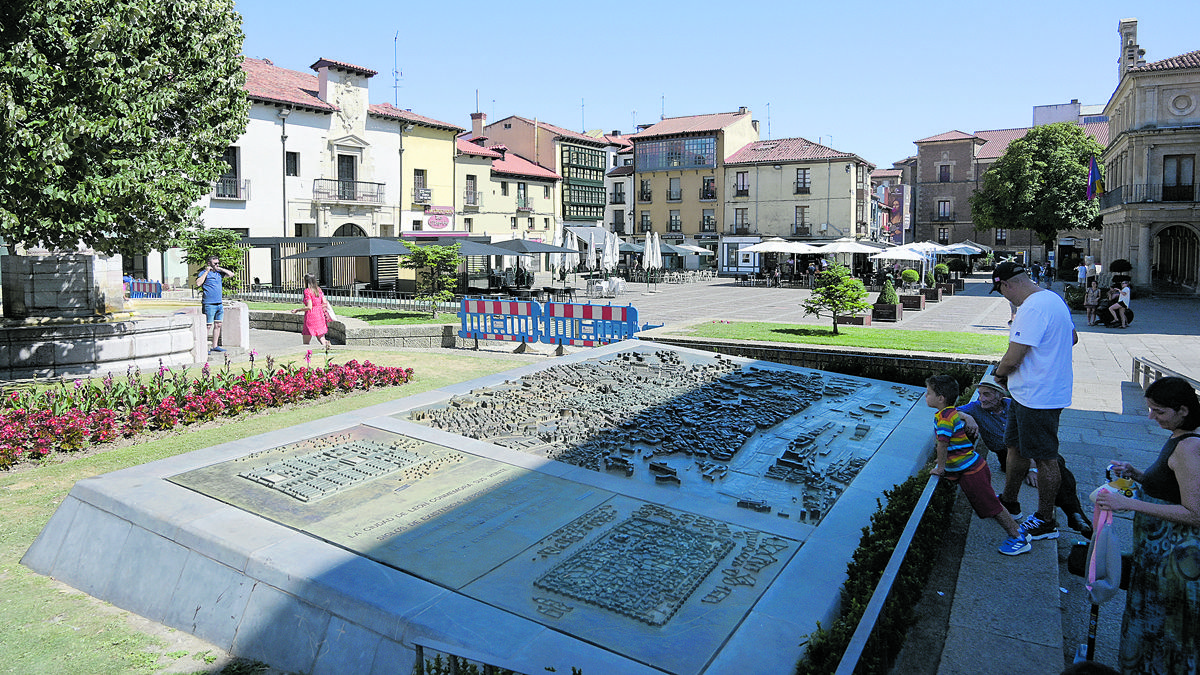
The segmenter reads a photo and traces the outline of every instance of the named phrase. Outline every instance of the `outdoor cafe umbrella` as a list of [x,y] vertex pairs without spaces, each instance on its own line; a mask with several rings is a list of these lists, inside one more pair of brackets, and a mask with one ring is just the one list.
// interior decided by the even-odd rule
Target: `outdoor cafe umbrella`
[[372,237],[348,237],[346,242],[323,246],[281,258],[285,260],[339,257],[371,257],[387,255],[409,255],[412,251],[401,242],[391,239]]
[[879,252],[881,248],[864,245],[852,240],[839,240],[831,243],[815,247],[815,253],[824,254],[851,253],[866,253],[871,254]]
[[563,253],[574,253],[573,249],[532,240],[522,239],[512,239],[507,241],[494,242],[490,245],[508,250],[507,255],[513,255],[513,253],[522,254]]
[[606,232],[601,264],[602,268],[607,272],[615,270],[619,261],[619,240],[617,236],[613,231]]

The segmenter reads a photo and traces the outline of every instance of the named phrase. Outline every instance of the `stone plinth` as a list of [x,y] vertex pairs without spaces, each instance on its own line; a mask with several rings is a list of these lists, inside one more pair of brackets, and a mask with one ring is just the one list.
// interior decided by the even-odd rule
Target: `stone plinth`
[[57,253],[43,255],[3,256],[0,261],[4,317],[11,319],[24,319],[30,317],[90,317],[125,311],[124,288],[122,282],[122,260],[120,256],[106,257],[85,253]]

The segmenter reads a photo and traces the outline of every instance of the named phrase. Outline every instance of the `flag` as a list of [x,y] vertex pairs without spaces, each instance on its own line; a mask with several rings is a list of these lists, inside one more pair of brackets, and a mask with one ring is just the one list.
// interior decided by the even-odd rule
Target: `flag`
[[1098,165],[1094,156],[1091,156],[1088,178],[1086,197],[1089,201],[1098,196],[1103,194],[1104,190],[1103,182]]

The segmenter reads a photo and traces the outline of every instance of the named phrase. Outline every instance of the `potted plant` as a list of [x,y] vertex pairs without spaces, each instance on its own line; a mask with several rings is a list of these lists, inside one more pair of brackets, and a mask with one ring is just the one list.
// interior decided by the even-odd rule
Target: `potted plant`
[[939,263],[934,266],[933,271],[935,282],[934,287],[942,291],[943,295],[950,296],[954,294],[955,289],[954,285],[949,278],[949,269],[947,265],[943,263]]
[[924,285],[921,292],[927,302],[940,302],[942,295],[942,289],[938,287],[935,279],[934,272],[930,270],[925,272]]
[[924,309],[925,303],[925,296],[918,290],[912,290],[921,277],[916,270],[910,269],[906,269],[901,272],[901,279],[909,292],[904,294],[899,295],[899,299],[904,309],[915,310],[920,310]]
[[897,321],[902,319],[903,306],[891,280],[887,279],[872,308],[872,319],[878,321]]

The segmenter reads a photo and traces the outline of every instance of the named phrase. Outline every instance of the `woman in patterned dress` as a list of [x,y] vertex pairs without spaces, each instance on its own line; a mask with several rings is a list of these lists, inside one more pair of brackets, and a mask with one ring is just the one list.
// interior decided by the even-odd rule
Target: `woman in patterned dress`
[[328,349],[331,345],[325,336],[328,331],[328,325],[325,308],[325,298],[314,275],[310,273],[304,276],[306,287],[304,291],[304,307],[293,309],[292,314],[304,309],[305,313],[302,331],[303,344],[310,344],[311,338],[315,336],[320,344]]
[[1139,500],[1104,490],[1097,495],[1096,504],[1108,510],[1134,510],[1134,543],[1132,567],[1120,642],[1119,661],[1122,673],[1196,673],[1200,664],[1200,435],[1194,432],[1200,424],[1200,403],[1192,384],[1180,377],[1165,377],[1150,384],[1145,393],[1150,418],[1172,433],[1154,464],[1143,472],[1124,462],[1113,462],[1114,472],[1140,481],[1144,493]]

